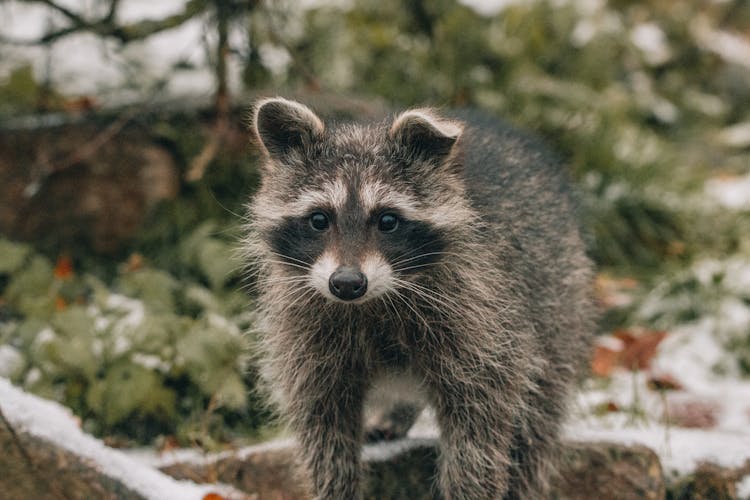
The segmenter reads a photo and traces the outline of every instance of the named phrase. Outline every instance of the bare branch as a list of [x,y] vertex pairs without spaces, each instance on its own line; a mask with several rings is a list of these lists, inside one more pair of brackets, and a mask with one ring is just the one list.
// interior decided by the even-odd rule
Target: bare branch
[[105,20],[109,22],[113,21],[116,15],[117,10],[119,6],[120,0],[111,0],[107,15],[106,14]]
[[90,21],[51,0],[21,0],[25,3],[36,3],[45,5],[54,10],[63,14],[72,24],[66,27],[49,33],[37,39],[31,40],[16,39],[0,35],[0,41],[16,45],[40,45],[51,44],[59,39],[77,32],[89,32],[104,37],[114,38],[123,43],[146,38],[156,33],[178,27],[186,21],[205,11],[210,5],[208,0],[190,0],[185,6],[182,12],[156,20],[150,19],[124,25],[117,25],[114,20],[116,11],[120,0],[112,0],[107,14],[101,19]]
[[72,11],[65,7],[58,4],[51,0],[21,0],[22,3],[32,4],[33,3],[39,3],[44,5],[62,14],[72,22],[77,25],[81,25],[86,23],[85,19],[80,15]]
[[208,0],[190,0],[181,13],[175,14],[159,20],[145,20],[123,26],[117,26],[110,22],[108,23],[103,22],[101,26],[94,30],[96,34],[103,36],[109,36],[117,38],[123,43],[135,40],[146,38],[156,33],[174,28],[179,26],[186,21],[205,11],[209,6]]

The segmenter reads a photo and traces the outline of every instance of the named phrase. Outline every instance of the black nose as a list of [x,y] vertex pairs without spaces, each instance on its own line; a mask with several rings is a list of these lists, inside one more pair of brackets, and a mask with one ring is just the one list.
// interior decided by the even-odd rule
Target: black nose
[[343,300],[353,300],[364,295],[367,289],[367,278],[363,273],[352,267],[340,267],[329,277],[329,288],[332,294]]

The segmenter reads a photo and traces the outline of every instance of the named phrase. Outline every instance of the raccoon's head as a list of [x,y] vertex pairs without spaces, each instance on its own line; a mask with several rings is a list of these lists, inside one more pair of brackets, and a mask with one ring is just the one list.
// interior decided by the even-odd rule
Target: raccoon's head
[[292,287],[313,289],[331,301],[346,303],[362,303],[396,289],[418,287],[414,276],[431,272],[449,253],[452,242],[461,237],[473,215],[464,194],[458,141],[462,131],[461,123],[441,119],[430,110],[415,110],[404,112],[391,121],[371,126],[350,125],[326,126],[316,114],[304,105],[280,98],[261,100],[255,107],[252,124],[256,138],[265,155],[261,187],[250,207],[255,236],[262,247],[262,255],[278,276],[275,281]]

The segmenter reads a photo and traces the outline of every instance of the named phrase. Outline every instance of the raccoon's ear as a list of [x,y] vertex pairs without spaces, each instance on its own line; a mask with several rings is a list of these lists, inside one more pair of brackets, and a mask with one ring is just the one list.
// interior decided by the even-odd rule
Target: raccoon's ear
[[325,127],[321,119],[307,107],[297,102],[281,98],[270,98],[259,101],[254,107],[252,121],[253,131],[260,144],[271,158],[278,159],[283,159],[303,148],[305,144],[310,144],[323,133]]
[[404,112],[395,119],[389,131],[390,137],[401,147],[406,148],[411,156],[441,164],[450,154],[463,129],[462,123],[443,119],[427,109],[416,109]]

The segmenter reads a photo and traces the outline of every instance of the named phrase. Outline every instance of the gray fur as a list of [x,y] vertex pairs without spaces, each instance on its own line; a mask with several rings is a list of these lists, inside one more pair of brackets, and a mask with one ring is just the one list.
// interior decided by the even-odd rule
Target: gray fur
[[[563,170],[541,146],[499,122],[468,113],[447,121],[429,110],[410,111],[384,124],[325,124],[300,111],[302,105],[279,99],[261,101],[254,112],[254,133],[267,152],[261,188],[250,206],[250,222],[244,245],[247,261],[257,265],[263,376],[272,395],[299,441],[301,466],[316,499],[360,499],[360,448],[364,438],[363,405],[372,386],[394,374],[407,373],[434,409],[441,432],[439,491],[447,499],[543,498],[554,463],[559,432],[571,387],[588,354],[591,334],[590,265],[585,255]],[[315,257],[301,253],[293,261],[275,251],[281,226],[290,219],[279,216],[298,193],[336,180],[341,179],[353,199],[363,183],[375,180],[415,199],[425,227],[436,228],[444,245],[435,259],[415,270],[403,271],[392,261],[394,273],[403,280],[395,289],[369,301],[355,304],[334,302],[307,284],[306,275]],[[358,209],[350,198],[337,215],[336,228],[327,241],[349,262],[356,262],[362,251],[374,251],[372,231],[361,229],[364,221],[348,215]],[[281,243],[293,245],[294,231],[288,230]],[[283,137],[294,137],[293,143],[284,148]]]

